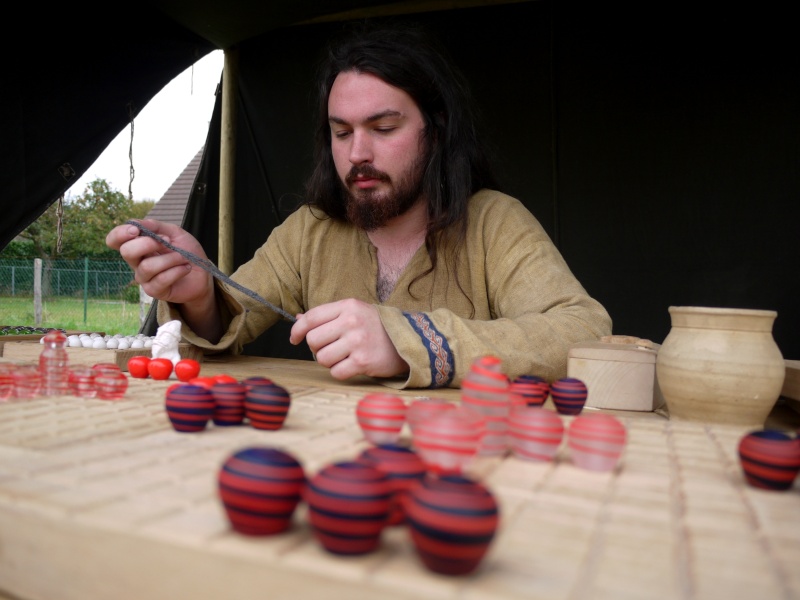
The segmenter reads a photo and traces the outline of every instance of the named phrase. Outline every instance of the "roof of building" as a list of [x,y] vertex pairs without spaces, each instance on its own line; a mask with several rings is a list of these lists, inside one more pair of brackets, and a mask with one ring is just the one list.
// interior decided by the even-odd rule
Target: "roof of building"
[[200,166],[204,148],[201,148],[146,216],[147,219],[153,219],[181,226],[182,224],[187,204]]

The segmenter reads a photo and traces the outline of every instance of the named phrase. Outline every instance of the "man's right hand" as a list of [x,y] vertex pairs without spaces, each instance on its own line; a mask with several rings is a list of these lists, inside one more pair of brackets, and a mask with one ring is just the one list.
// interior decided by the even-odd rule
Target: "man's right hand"
[[[213,278],[208,272],[192,264],[183,255],[170,249],[148,236],[142,235],[138,228],[127,223],[113,228],[107,235],[106,245],[117,251],[134,272],[135,281],[141,285],[145,292],[153,298],[180,305],[182,315],[195,332],[210,340],[221,333],[218,328],[219,319],[216,308]],[[154,220],[140,220],[142,225],[168,242],[173,246],[189,252],[203,259],[208,258],[196,238],[178,226]]]

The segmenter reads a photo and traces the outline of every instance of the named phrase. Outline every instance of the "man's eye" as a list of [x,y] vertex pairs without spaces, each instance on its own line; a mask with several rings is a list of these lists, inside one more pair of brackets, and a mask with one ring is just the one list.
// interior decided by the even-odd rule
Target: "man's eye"
[[389,126],[391,127],[380,127],[376,128],[376,131],[380,133],[389,133],[395,130],[397,128],[393,126]]
[[335,138],[341,139],[346,138],[350,133],[350,131],[344,130],[340,130],[338,131],[334,131],[333,134]]

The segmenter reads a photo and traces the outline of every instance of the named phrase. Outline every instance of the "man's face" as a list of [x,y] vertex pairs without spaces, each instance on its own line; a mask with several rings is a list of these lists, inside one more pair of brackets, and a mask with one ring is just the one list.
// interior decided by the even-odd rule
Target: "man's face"
[[414,100],[405,92],[386,83],[374,75],[350,71],[340,73],[335,80],[329,96],[328,107],[332,154],[337,172],[346,193],[348,219],[368,232],[381,227],[394,218],[404,213],[420,198],[422,175],[427,157],[423,140],[424,120]]

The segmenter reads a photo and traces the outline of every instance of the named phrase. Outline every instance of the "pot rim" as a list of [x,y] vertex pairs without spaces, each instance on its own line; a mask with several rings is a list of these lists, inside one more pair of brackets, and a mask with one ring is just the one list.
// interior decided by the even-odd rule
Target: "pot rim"
[[675,313],[694,314],[725,315],[732,315],[773,317],[777,317],[777,312],[773,310],[736,308],[709,307],[695,306],[670,306],[667,311],[671,314]]
[[670,306],[668,310],[670,314],[673,327],[685,327],[703,329],[717,329],[722,330],[726,329],[743,331],[766,332],[771,332],[773,323],[777,316],[777,312],[772,310],[707,307],[685,306]]

